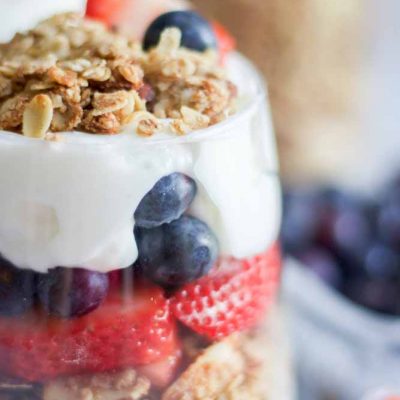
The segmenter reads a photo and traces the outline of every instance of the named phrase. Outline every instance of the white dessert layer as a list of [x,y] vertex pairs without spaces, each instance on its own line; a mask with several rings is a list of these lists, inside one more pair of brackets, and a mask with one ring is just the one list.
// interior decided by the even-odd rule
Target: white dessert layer
[[136,136],[133,125],[120,135],[103,136],[80,133],[63,133],[61,142],[51,142],[28,138],[14,133],[0,132],[0,253],[17,266],[43,272],[55,266],[78,267],[101,271],[107,271],[131,265],[138,256],[133,233],[134,221],[133,214],[140,201],[160,178],[173,172],[182,172],[194,178],[198,184],[199,192],[189,212],[208,223],[218,237],[222,253],[240,257],[247,257],[263,251],[277,238],[281,215],[280,196],[273,135],[262,91],[256,87],[262,84],[250,64],[239,55],[234,55],[230,64],[243,95],[243,105],[238,113],[216,126],[181,137],[177,137],[165,131],[150,138]]

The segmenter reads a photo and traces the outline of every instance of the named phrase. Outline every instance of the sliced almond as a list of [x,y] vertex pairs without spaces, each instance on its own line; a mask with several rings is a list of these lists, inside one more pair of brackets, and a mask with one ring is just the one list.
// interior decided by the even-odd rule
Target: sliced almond
[[23,135],[34,138],[44,138],[46,134],[50,127],[53,116],[53,107],[51,99],[48,95],[40,94],[35,96],[26,107],[23,116]]

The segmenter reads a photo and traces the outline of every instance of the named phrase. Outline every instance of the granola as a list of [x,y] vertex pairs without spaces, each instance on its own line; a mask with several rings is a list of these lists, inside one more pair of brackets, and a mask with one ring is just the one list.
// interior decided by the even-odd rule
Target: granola
[[[235,86],[225,77],[225,73],[218,65],[218,58],[215,50],[202,53],[180,47],[182,33],[176,28],[169,28],[162,33],[159,45],[148,52],[143,51],[139,42],[132,41],[109,30],[100,23],[85,19],[75,14],[68,13],[57,15],[44,21],[27,33],[18,34],[8,43],[0,45],[0,129],[13,131],[33,137],[45,137],[48,130],[54,132],[78,130],[101,134],[117,134],[128,124],[136,120],[137,134],[150,137],[160,126],[160,119],[168,118],[171,131],[181,135],[197,129],[202,129],[218,122],[234,112],[234,100],[237,94]],[[38,101],[47,102],[45,111],[37,105]]]
[[108,373],[86,376],[72,377],[53,381],[44,386],[43,400],[137,400],[144,399],[150,391],[150,382],[148,379],[138,375],[136,371],[132,369],[128,369],[118,373]]

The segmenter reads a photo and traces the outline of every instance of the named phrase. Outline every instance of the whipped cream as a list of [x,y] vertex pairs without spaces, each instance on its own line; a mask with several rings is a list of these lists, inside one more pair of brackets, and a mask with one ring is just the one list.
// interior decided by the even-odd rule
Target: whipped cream
[[80,267],[103,272],[130,266],[136,259],[138,254],[133,232],[135,210],[141,200],[160,178],[173,172],[182,172],[194,178],[198,184],[199,192],[189,212],[208,223],[218,237],[222,253],[239,257],[251,256],[266,249],[277,238],[281,215],[279,186],[272,130],[258,74],[244,58],[235,53],[229,63],[232,79],[237,82],[242,94],[240,111],[218,125],[180,137],[169,134],[166,130],[147,139],[137,136],[132,125],[119,135],[105,136],[75,132],[63,133],[61,142],[51,142],[28,138],[14,133],[0,132],[0,253],[17,266],[43,272],[56,266]]

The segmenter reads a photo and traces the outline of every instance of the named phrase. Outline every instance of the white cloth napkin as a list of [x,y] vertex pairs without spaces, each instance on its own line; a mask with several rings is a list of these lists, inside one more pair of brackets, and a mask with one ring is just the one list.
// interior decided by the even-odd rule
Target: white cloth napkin
[[288,261],[283,280],[283,297],[289,312],[288,316],[295,354],[295,360],[298,372],[300,400],[361,400],[379,392],[400,395],[400,318],[386,317],[366,310],[352,303],[321,282],[305,268],[293,261]]

